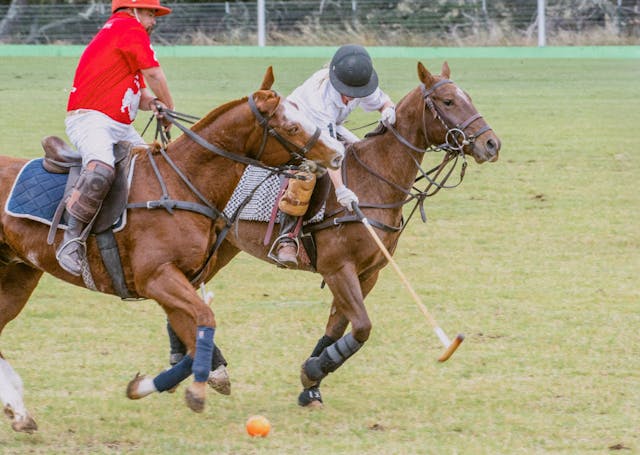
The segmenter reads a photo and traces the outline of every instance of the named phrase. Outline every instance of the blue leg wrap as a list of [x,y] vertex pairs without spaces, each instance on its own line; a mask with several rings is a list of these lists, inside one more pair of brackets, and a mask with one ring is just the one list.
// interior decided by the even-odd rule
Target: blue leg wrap
[[212,361],[212,356],[214,348],[214,340],[215,328],[200,326],[197,328],[196,343],[196,352],[192,367],[192,371],[196,382],[207,382]]
[[169,369],[161,373],[154,378],[153,382],[157,390],[161,392],[171,389],[188,377],[189,377],[192,371],[193,360],[189,355],[185,355],[181,361]]

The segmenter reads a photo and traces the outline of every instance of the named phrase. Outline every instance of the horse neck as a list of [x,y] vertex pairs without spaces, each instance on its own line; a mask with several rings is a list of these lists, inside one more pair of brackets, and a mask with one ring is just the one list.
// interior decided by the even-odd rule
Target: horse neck
[[[220,208],[227,203],[244,170],[245,165],[220,156],[196,143],[184,134],[167,147],[167,154],[176,165],[189,179],[198,190],[211,202]],[[235,106],[219,115],[208,114],[191,129],[208,142],[228,152],[241,156],[246,155],[248,139],[255,133],[255,122],[246,121],[247,116],[237,115],[234,111],[240,108]]]
[[[355,144],[352,153],[357,155],[362,164],[361,166],[353,156],[348,158],[348,184],[359,196],[358,186],[367,193],[366,202],[389,203],[404,200],[404,194],[392,185],[383,181],[387,180],[409,192],[416,178],[417,170],[416,163],[421,164],[425,153],[419,153],[402,144],[389,130],[383,134],[366,139]],[[420,89],[416,88],[402,99],[398,104],[396,110],[396,131],[410,143],[421,150],[427,146],[423,125],[423,103]]]

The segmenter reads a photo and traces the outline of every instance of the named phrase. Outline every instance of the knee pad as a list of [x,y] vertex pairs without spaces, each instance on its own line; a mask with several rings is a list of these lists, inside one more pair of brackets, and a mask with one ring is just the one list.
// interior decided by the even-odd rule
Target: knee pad
[[93,160],[84,168],[67,201],[66,206],[69,213],[83,222],[89,223],[100,207],[110,188],[115,178],[115,172],[114,168],[100,161]]

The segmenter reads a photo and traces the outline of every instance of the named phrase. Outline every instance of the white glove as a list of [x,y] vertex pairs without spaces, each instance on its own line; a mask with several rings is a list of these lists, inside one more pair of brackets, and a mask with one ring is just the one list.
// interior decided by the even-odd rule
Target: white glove
[[354,203],[358,203],[359,201],[357,197],[354,192],[349,189],[345,186],[343,186],[335,190],[336,199],[341,205],[349,210],[353,210],[352,205]]
[[386,108],[381,112],[381,122],[386,125],[387,124],[395,125],[396,119],[396,117],[395,106],[391,106]]

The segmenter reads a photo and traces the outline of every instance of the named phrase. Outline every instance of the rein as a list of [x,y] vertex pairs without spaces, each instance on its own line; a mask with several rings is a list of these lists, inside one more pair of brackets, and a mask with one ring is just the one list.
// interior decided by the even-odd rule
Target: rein
[[[322,131],[318,127],[313,135],[303,147],[299,147],[279,134],[274,128],[269,125],[269,121],[270,117],[266,117],[259,111],[252,94],[248,98],[249,107],[264,131],[260,149],[255,158],[233,154],[205,140],[204,138],[182,124],[178,120],[188,121],[197,120],[195,117],[158,106],[158,110],[162,113],[167,120],[178,128],[188,137],[202,147],[220,156],[242,164],[249,165],[269,170],[273,172],[278,172],[294,168],[290,165],[287,165],[278,167],[266,165],[259,160],[265,148],[268,135],[274,137],[287,151],[291,155],[292,161],[297,160],[303,160],[308,152],[316,143]],[[168,145],[169,137],[160,126],[160,121],[158,121],[158,127],[155,134],[160,136],[163,150]]]

